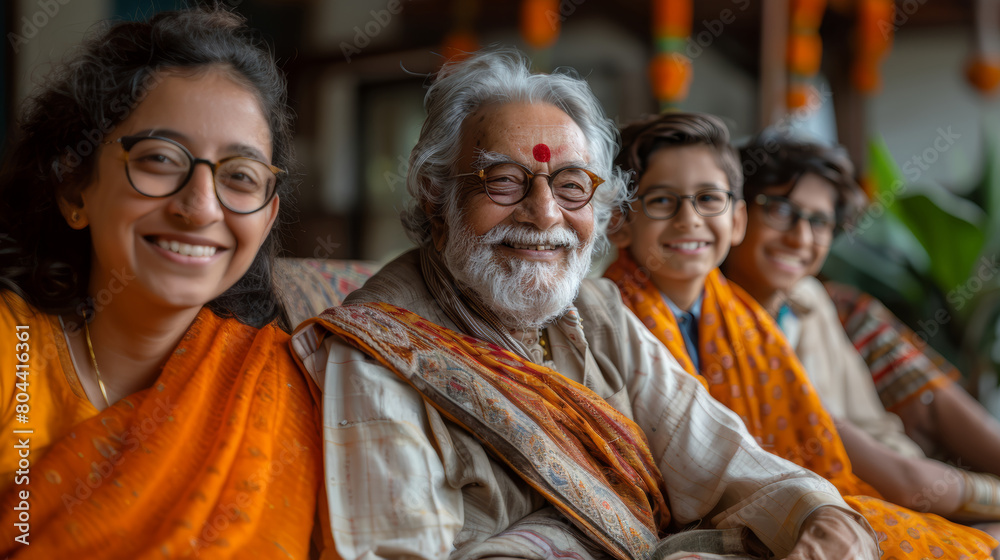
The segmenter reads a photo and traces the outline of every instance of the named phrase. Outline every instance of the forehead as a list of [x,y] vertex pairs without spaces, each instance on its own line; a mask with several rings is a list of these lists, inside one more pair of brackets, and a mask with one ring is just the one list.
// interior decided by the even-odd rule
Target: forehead
[[585,138],[581,129],[565,112],[550,104],[511,103],[502,105],[495,104],[484,106],[468,117],[463,124],[463,151],[487,151],[503,153],[522,163],[546,162],[550,157],[553,162],[562,161],[588,161]]
[[171,130],[183,135],[196,147],[200,144],[233,145],[248,146],[260,152],[268,159],[271,154],[271,135],[269,125],[255,93],[233,80],[228,73],[220,69],[208,68],[192,72],[160,72],[150,81],[151,87],[143,100],[120,125],[123,133],[128,134],[144,131]]
[[693,191],[714,188],[729,189],[728,177],[720,167],[716,155],[709,147],[701,145],[688,145],[682,146],[660,148],[649,154],[645,171],[640,180],[637,194],[641,195],[650,190],[663,189],[680,192]]
[[[833,214],[835,209],[837,194],[834,185],[829,181],[815,174],[808,173],[799,179],[791,193],[786,195],[788,199],[805,210]],[[786,187],[780,187],[776,190],[786,190]],[[766,194],[777,194],[774,192],[766,192]]]

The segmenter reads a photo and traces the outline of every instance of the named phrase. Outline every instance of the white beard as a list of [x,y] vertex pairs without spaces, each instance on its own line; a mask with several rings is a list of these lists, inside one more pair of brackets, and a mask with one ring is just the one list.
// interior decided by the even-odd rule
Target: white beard
[[[448,217],[448,238],[443,255],[444,262],[457,282],[477,295],[483,304],[495,312],[506,328],[521,330],[541,328],[562,314],[576,298],[582,281],[589,270],[596,235],[582,244],[576,233],[565,227],[543,232],[528,226],[499,225],[478,238],[459,218]],[[512,244],[565,246],[567,251],[567,259],[554,263],[549,263],[502,257],[497,247],[502,244]]]

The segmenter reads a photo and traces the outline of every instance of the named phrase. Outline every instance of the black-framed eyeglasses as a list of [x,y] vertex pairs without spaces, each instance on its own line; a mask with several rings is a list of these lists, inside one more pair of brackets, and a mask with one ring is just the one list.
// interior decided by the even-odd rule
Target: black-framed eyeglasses
[[672,218],[678,214],[684,200],[689,199],[697,213],[704,217],[711,217],[724,214],[728,209],[735,195],[730,191],[719,189],[707,189],[692,195],[680,195],[665,191],[653,191],[638,197],[644,214],[651,219],[658,220],[664,220]]
[[187,148],[172,139],[154,136],[124,136],[104,144],[120,143],[123,149],[126,174],[132,187],[142,195],[154,198],[168,197],[182,190],[190,180],[196,165],[200,163],[206,164],[212,170],[216,195],[221,205],[234,213],[249,214],[259,211],[269,203],[276,193],[277,176],[286,172],[275,166],[244,156],[230,156],[215,162],[194,157]]
[[821,246],[828,246],[832,241],[837,225],[836,219],[828,214],[820,212],[810,214],[805,212],[797,205],[787,198],[782,196],[758,194],[753,201],[762,207],[764,222],[775,230],[785,232],[795,228],[800,220],[806,220],[810,227],[814,243]]
[[454,178],[473,177],[478,179],[490,199],[497,204],[503,206],[510,206],[518,204],[526,198],[530,192],[533,179],[538,176],[545,177],[554,198],[559,206],[567,210],[577,210],[589,203],[598,187],[605,181],[587,169],[576,167],[565,167],[554,171],[550,174],[544,173],[533,173],[523,165],[513,162],[501,162],[486,167],[475,172],[459,174]]

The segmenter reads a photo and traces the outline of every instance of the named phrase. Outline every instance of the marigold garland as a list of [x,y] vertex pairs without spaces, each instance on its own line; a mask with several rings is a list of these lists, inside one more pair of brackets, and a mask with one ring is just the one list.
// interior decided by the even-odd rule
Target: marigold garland
[[649,75],[654,95],[659,102],[662,110],[668,110],[674,107],[687,97],[693,75],[692,61],[684,52],[691,32],[693,17],[693,6],[691,0],[653,0],[652,6],[653,33],[655,53],[649,67]]
[[893,0],[858,0],[857,8],[858,18],[856,33],[856,46],[855,59],[851,74],[853,84],[860,92],[868,94],[876,92],[881,86],[879,65],[890,49],[895,28],[893,22],[895,8]]
[[812,99],[817,95],[812,80],[819,71],[822,58],[822,41],[818,32],[826,6],[826,0],[792,0],[790,7],[790,22],[788,39],[786,49],[786,63],[789,79],[786,101],[789,111],[808,107]]
[[541,50],[552,46],[558,38],[561,26],[561,19],[559,9],[559,0],[523,0],[521,8],[520,27],[522,37],[530,47]]

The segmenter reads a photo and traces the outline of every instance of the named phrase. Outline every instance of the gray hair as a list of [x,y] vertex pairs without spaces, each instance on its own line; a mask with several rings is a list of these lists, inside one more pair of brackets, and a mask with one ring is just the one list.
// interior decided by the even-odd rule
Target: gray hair
[[430,223],[432,218],[444,218],[450,210],[455,212],[457,185],[455,165],[461,150],[461,128],[464,121],[481,107],[494,103],[546,103],[558,107],[580,127],[585,137],[592,171],[606,180],[598,188],[592,201],[599,247],[604,245],[606,227],[614,209],[627,199],[627,175],[613,164],[620,145],[620,135],[613,121],[605,116],[602,106],[586,82],[571,69],[557,69],[553,74],[531,74],[529,59],[518,50],[511,48],[481,52],[463,61],[445,65],[426,94],[424,104],[427,115],[417,143],[411,153],[407,178],[407,188],[413,199],[401,217],[408,235],[417,245],[424,246],[430,242]]

